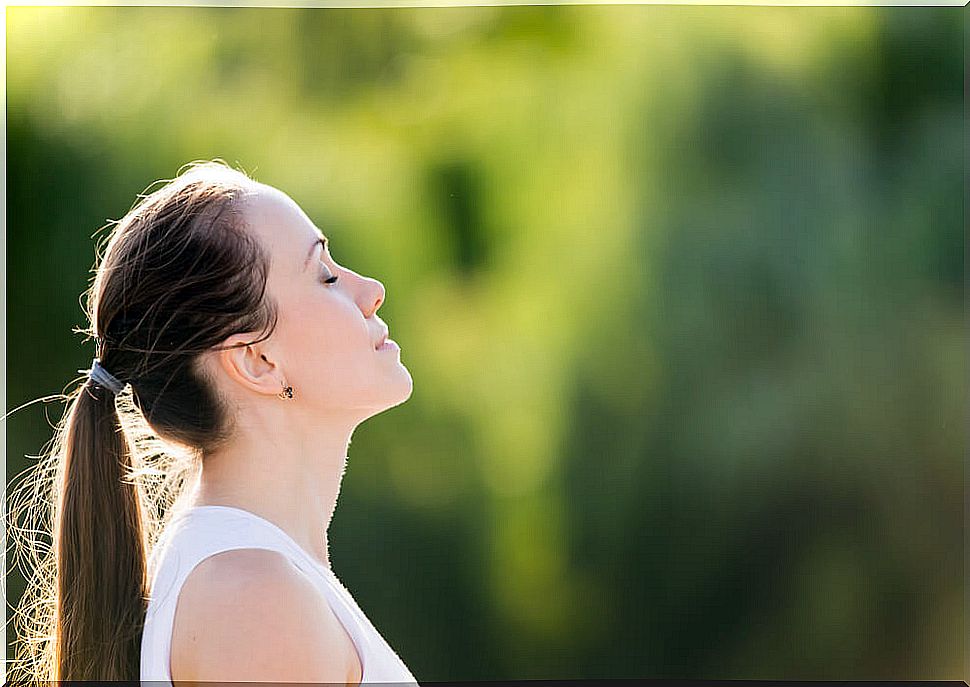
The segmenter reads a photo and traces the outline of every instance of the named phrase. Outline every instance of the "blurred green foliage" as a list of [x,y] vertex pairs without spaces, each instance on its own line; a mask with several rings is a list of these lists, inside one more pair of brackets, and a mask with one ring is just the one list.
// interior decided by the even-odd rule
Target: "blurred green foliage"
[[[955,679],[963,674],[963,224],[963,28],[959,9],[619,6],[333,9],[7,7],[7,406],[60,390],[94,354],[71,333],[94,258],[94,230],[125,213],[139,192],[191,160],[221,157],[290,194],[331,238],[334,258],[386,284],[385,318],[416,383],[411,401],[360,426],[330,535],[335,569],[419,680],[610,677],[862,679]],[[7,479],[40,451],[62,409],[37,404],[8,419]],[[23,587],[12,574],[9,602]]]

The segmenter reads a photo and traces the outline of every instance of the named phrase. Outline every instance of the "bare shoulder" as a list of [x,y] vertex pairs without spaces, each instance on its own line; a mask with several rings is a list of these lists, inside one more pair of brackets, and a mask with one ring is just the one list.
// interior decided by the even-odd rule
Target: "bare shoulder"
[[312,582],[281,553],[263,549],[237,549],[209,556],[193,569],[180,591],[173,629],[171,664],[173,681],[360,682],[361,666],[354,645],[327,602]]

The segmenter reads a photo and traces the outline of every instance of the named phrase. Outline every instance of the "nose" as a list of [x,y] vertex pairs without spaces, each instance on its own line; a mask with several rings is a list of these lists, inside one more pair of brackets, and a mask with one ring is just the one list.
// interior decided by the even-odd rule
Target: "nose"
[[365,284],[366,288],[361,289],[361,307],[366,317],[371,317],[379,308],[385,300],[386,292],[384,285],[378,280],[370,277],[362,277]]

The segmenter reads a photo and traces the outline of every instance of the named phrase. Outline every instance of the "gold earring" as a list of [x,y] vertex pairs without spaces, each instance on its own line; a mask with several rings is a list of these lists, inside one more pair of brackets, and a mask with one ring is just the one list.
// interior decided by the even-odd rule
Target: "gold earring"
[[293,388],[290,386],[284,386],[283,390],[278,394],[278,398],[282,399],[293,398]]

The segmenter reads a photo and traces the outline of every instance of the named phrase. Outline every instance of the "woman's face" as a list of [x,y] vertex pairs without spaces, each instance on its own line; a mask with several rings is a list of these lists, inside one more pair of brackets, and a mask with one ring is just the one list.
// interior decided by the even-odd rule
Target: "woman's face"
[[385,289],[380,281],[359,274],[335,261],[324,236],[296,203],[285,194],[271,187],[260,185],[246,210],[247,221],[269,252],[271,264],[266,290],[279,308],[278,325],[268,343],[287,385],[292,386],[294,399],[314,414],[357,415],[364,418],[404,402],[411,396],[412,378],[400,360],[400,351],[393,347],[376,349],[389,330],[376,313],[385,298]]

